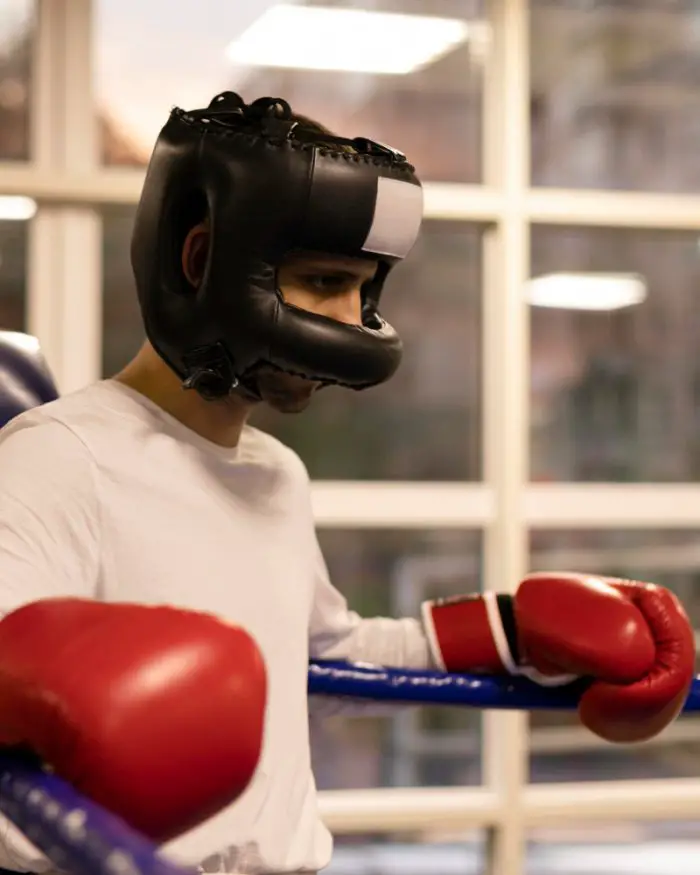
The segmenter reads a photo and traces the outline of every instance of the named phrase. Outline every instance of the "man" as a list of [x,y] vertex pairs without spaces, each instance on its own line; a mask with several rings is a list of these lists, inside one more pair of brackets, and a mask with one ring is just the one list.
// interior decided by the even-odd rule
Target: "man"
[[[245,424],[254,405],[263,402],[287,412],[300,412],[325,384],[365,389],[389,379],[400,362],[401,342],[377,309],[383,284],[395,263],[407,255],[418,233],[422,215],[421,187],[412,167],[400,153],[366,139],[344,140],[293,114],[286,101],[264,98],[247,106],[237,94],[224,93],[202,111],[174,110],[159,137],[150,163],[134,227],[132,259],[148,342],[121,374],[19,417],[0,438],[0,595],[4,612],[53,594],[113,603],[172,604],[191,611],[207,610],[248,630],[260,647],[267,668],[268,692],[264,747],[254,780],[240,800],[169,846],[173,853],[208,870],[235,873],[316,872],[331,859],[331,838],[319,819],[308,746],[307,671],[309,657],[357,660],[402,667],[525,673],[543,683],[564,683],[581,674],[592,678],[579,710],[584,724],[608,739],[624,741],[650,737],[676,718],[693,677],[693,633],[681,606],[667,590],[640,583],[567,575],[532,575],[515,594],[425,604],[422,619],[359,618],[330,583],[315,536],[308,477],[300,458],[279,442]],[[38,869],[34,858],[11,866]]]

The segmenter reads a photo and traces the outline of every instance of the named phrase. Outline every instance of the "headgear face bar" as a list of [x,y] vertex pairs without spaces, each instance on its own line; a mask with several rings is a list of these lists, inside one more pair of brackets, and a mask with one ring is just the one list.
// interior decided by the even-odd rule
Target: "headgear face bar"
[[[223,397],[239,386],[256,398],[255,370],[263,364],[319,382],[362,389],[388,380],[394,373],[401,359],[401,340],[377,310],[382,287],[391,268],[408,254],[418,236],[423,212],[422,186],[403,154],[367,139],[347,139],[309,131],[293,120],[290,106],[281,99],[263,98],[247,106],[238,95],[228,92],[215,97],[207,110],[173,110],[154,147],[135,221],[131,257],[147,336],[158,353],[188,386],[208,398]],[[285,256],[297,250],[378,260],[377,274],[362,286],[362,326],[353,326],[285,304],[278,286],[277,271]],[[194,290],[182,273],[181,258],[183,205],[199,194],[207,203],[211,239],[201,286]]]

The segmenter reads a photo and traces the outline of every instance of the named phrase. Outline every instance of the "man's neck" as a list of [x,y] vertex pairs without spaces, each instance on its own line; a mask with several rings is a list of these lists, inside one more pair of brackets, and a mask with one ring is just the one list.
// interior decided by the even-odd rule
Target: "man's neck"
[[185,390],[176,374],[165,363],[147,342],[135,357],[114,379],[144,396],[200,436],[222,447],[235,447],[239,442],[242,430],[252,410],[252,406],[234,395],[219,401],[206,401],[193,390]]

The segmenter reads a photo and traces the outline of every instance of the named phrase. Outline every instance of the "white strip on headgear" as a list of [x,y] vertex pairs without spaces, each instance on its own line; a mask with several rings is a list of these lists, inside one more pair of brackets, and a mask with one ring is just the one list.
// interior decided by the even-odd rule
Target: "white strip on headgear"
[[403,259],[411,249],[417,238],[423,215],[423,192],[420,186],[400,180],[384,177],[378,177],[374,216],[369,232],[362,248],[364,252]]

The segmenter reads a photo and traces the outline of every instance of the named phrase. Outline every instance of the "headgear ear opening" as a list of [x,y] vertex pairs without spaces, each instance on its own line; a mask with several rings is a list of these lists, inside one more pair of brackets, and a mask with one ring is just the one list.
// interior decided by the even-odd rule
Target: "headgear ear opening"
[[[242,386],[255,397],[255,370],[264,364],[320,382],[362,389],[389,380],[400,363],[401,343],[393,328],[381,317],[378,307],[383,284],[392,267],[408,254],[419,232],[422,216],[422,190],[415,172],[402,153],[365,138],[350,140],[297,125],[289,103],[279,98],[261,98],[248,105],[232,91],[216,96],[206,110],[173,110],[156,143],[138,207],[132,241],[132,263],[147,336],[158,353],[181,378],[184,385],[209,398],[221,397]],[[379,268],[364,297],[363,326],[352,326],[286,305],[276,289],[277,269],[285,252],[295,249],[317,251],[340,256],[367,257],[379,260]],[[211,236],[206,275],[195,295],[183,295],[173,280],[173,251],[163,241],[178,239],[185,221],[176,204],[189,203],[190,222],[194,207],[208,206]]]
[[207,222],[209,212],[207,198],[205,192],[198,188],[194,188],[188,191],[183,192],[177,200],[173,202],[171,207],[174,217],[172,225],[172,240],[175,254],[182,256],[183,247],[188,236],[196,227]]

